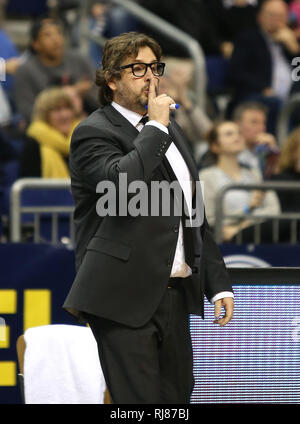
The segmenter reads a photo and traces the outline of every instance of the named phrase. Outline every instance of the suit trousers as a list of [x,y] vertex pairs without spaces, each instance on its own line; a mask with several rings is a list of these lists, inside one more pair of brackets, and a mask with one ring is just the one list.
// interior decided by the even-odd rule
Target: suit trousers
[[176,285],[167,288],[159,305],[151,319],[143,326],[134,328],[109,320],[92,315],[86,313],[86,318],[97,342],[100,362],[112,402],[116,404],[190,404],[190,397],[194,386],[192,345],[189,324],[189,314],[185,297],[185,292],[181,284],[181,279],[171,279]]

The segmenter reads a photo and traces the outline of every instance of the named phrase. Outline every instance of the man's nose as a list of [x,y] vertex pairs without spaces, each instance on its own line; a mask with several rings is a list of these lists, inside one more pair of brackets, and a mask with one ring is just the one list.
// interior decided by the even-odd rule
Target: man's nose
[[145,73],[144,80],[145,82],[150,83],[150,82],[152,79],[155,86],[156,87],[158,83],[159,79],[159,77],[154,76],[150,68],[150,66],[147,70],[146,75]]
[[150,80],[154,77],[150,66],[148,66],[146,71],[145,78],[148,80]]

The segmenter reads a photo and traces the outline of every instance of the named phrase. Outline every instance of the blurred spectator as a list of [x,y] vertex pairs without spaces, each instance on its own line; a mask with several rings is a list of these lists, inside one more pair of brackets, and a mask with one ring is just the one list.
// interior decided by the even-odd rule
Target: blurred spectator
[[237,37],[242,31],[256,27],[256,17],[261,0],[210,0],[206,2],[206,6],[211,16],[219,38],[222,45],[222,50],[225,57],[230,58],[233,48],[233,43]]
[[49,87],[53,86],[74,85],[85,101],[85,107],[88,113],[97,108],[97,103],[96,98],[92,92],[94,77],[94,71],[89,61],[76,52],[70,51],[64,48],[64,38],[59,24],[51,18],[43,18],[33,23],[31,31],[31,45],[33,53],[18,69],[15,75],[15,97],[17,109],[28,122],[30,121],[33,105],[36,97],[40,92]]
[[267,108],[263,104],[255,102],[246,102],[239,105],[234,112],[233,119],[239,126],[240,132],[246,143],[246,148],[239,156],[239,161],[248,166],[254,168],[259,169],[264,178],[268,178],[274,171],[279,155],[279,149],[273,135],[266,132]]
[[[299,43],[300,41],[300,1],[299,1],[293,0],[295,1],[291,1],[289,5],[290,17],[293,21],[294,25],[294,31],[298,40]],[[296,129],[299,124],[300,114],[299,108],[297,108],[297,109],[293,111],[290,120],[289,126],[290,130]],[[294,78],[291,90],[291,95],[300,93],[300,81]]]
[[[14,149],[9,140],[1,129],[1,126],[0,128],[0,186],[4,186],[6,184],[4,167],[7,162],[16,158],[16,153]],[[0,191],[1,193],[1,189],[0,187]]]
[[52,18],[61,21],[64,29],[64,34],[68,35],[67,36],[68,42],[69,47],[73,48],[77,48],[80,46],[79,31],[79,23],[82,11],[82,9],[80,6],[80,0],[47,0],[48,11],[48,15]]
[[165,75],[161,78],[159,89],[160,94],[165,93],[172,97],[181,107],[174,112],[174,117],[183,130],[191,147],[194,152],[199,144],[205,137],[207,133],[212,127],[212,122],[205,112],[198,106],[193,103],[190,97],[189,87],[192,77],[192,67],[182,61],[180,63],[167,65]]
[[62,88],[50,88],[39,94],[34,105],[33,120],[27,130],[28,139],[26,139],[20,167],[20,177],[68,178],[69,178],[68,161],[70,141],[74,127],[80,122],[76,118],[76,112],[69,94],[65,93]]
[[[0,125],[9,125],[13,119],[14,106],[13,101],[13,93],[14,75],[21,62],[17,48],[8,36],[3,30],[0,30],[0,61],[1,59],[0,68],[1,66],[0,73],[1,73],[0,78],[1,83],[0,92]],[[4,64],[4,69],[1,68]]]
[[294,0],[290,2],[289,7],[290,16],[293,20],[294,17],[295,26],[295,29],[296,35],[299,40],[300,36],[300,1],[298,0]]
[[[203,50],[206,55],[218,55],[223,53],[219,38],[209,13],[206,7],[206,0],[190,0],[183,3],[182,0],[139,0],[140,4],[161,18],[167,21],[191,36],[198,41]],[[165,55],[170,55],[178,57],[188,57],[187,51],[177,43],[175,43],[168,38],[149,30],[149,26],[142,30],[150,35],[150,34],[159,39]]]
[[[281,154],[279,159],[278,168],[278,173],[272,176],[272,180],[279,181],[296,181],[300,182],[300,129],[298,126],[289,136],[285,142],[282,147]],[[279,189],[278,194],[283,212],[300,212],[300,197],[298,193],[287,191],[280,191]]]
[[[90,20],[89,25],[93,36],[98,37],[111,38],[125,32],[135,31],[139,31],[139,25],[135,19],[123,7],[111,4],[110,0],[97,0],[92,3],[90,14]],[[91,41],[90,44],[90,55],[96,67],[99,67],[101,63],[102,53],[102,48],[98,43]]]
[[[263,178],[268,178],[272,173],[276,167],[279,155],[279,149],[273,135],[266,132],[267,107],[261,103],[255,102],[245,102],[238,105],[233,114],[234,121],[238,124],[241,135],[245,141],[245,148],[240,154],[238,158],[240,163],[250,168],[254,168],[259,172],[260,172]],[[200,160],[200,168],[202,168],[213,165],[215,162],[215,157],[209,149]]]
[[[241,136],[237,123],[227,121],[215,124],[208,136],[208,140],[211,150],[216,157],[216,165],[212,166],[200,171],[199,176],[204,188],[204,199],[208,222],[213,228],[215,224],[215,205],[217,193],[221,188],[230,183],[255,184],[259,184],[262,180],[260,173],[255,169],[250,169],[243,166],[239,163],[238,158],[240,154],[245,148],[245,141]],[[275,193],[269,191],[265,193],[258,190],[252,192],[248,191],[237,190],[228,192],[225,196],[224,203],[224,210],[226,214],[247,214],[249,218],[241,220],[238,218],[224,220],[223,235],[225,241],[229,241],[239,232],[254,223],[251,219],[251,215],[278,215],[280,212],[280,207],[278,199]],[[269,235],[264,234],[265,238]]]
[[[104,37],[108,38],[106,33],[107,25],[107,19],[108,7],[105,1],[99,1],[91,6],[89,24],[92,35],[96,37]],[[98,69],[101,63],[102,53],[102,47],[97,43],[93,41],[90,41],[90,55],[95,65]]]
[[2,86],[5,91],[11,91],[13,82],[12,77],[15,73],[20,63],[19,53],[17,48],[6,33],[0,29],[0,58],[5,60],[5,66],[6,80],[2,82]]
[[78,91],[75,86],[62,86],[62,91],[68,95],[71,99],[74,108],[75,118],[75,119],[80,121],[86,118],[88,116],[87,115],[83,108],[83,102],[81,97],[78,92]]
[[267,105],[269,109],[267,127],[269,132],[275,133],[277,118],[283,103],[287,100],[290,92],[292,82],[291,75],[291,61],[294,56],[299,54],[300,50],[298,42],[294,33],[287,25],[288,21],[288,9],[286,3],[281,0],[265,0],[262,5],[258,15],[258,29],[246,32],[240,35],[236,41],[228,72],[229,80],[234,90],[234,98],[230,105],[229,112],[236,104],[246,100],[252,100],[259,101]]
[[10,122],[12,117],[12,113],[10,105],[3,89],[2,90],[2,85],[0,85],[0,112],[1,110],[0,117],[0,127],[8,125]]

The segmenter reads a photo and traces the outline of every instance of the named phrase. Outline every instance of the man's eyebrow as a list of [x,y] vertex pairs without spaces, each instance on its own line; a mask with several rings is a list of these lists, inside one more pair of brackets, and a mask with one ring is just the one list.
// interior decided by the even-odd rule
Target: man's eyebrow
[[[139,59],[135,59],[133,63],[147,63]],[[148,63],[154,63],[159,61],[156,59],[155,59],[150,62]]]

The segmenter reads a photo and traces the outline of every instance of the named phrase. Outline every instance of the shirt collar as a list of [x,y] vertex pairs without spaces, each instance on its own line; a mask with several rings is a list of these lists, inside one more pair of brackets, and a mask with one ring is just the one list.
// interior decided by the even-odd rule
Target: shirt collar
[[137,126],[140,121],[143,117],[143,115],[141,115],[128,109],[113,101],[111,104],[111,106],[112,106],[120,113],[135,127]]

